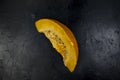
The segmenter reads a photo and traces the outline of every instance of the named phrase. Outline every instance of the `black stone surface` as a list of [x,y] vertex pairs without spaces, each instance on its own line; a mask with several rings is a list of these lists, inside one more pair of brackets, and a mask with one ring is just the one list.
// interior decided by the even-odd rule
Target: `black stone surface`
[[[0,0],[0,80],[120,80],[120,25],[120,0]],[[70,73],[64,65],[62,61],[62,57],[53,49],[49,41],[44,35],[37,32],[34,22],[41,18],[53,18],[58,20],[67,25],[73,32],[78,42],[79,48],[79,57],[78,64],[74,72]]]

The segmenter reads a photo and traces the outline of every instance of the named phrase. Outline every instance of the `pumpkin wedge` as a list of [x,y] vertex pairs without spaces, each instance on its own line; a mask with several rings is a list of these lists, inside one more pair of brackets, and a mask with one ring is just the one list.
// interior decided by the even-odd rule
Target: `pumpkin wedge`
[[60,53],[63,58],[64,65],[71,71],[69,72],[73,72],[77,64],[78,58],[78,47],[77,42],[75,38],[75,37],[70,29],[66,26],[60,22],[56,20],[52,19],[41,19],[37,21],[36,20],[35,24],[38,31],[38,32],[43,33],[44,33],[47,38],[49,39],[52,44],[53,48],[55,48],[56,49],[58,53]]

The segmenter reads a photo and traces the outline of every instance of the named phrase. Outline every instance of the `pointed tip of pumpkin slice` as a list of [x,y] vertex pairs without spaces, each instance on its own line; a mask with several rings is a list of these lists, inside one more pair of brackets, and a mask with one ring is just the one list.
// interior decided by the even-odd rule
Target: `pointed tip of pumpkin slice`
[[50,41],[55,49],[60,53],[63,58],[64,64],[70,71],[71,72],[73,72],[77,64],[78,56],[78,47],[77,42],[74,35],[73,35],[72,31],[63,24],[56,20],[52,19],[41,19],[37,21],[36,20],[35,24],[38,31],[39,32],[41,32],[45,34],[45,35]]

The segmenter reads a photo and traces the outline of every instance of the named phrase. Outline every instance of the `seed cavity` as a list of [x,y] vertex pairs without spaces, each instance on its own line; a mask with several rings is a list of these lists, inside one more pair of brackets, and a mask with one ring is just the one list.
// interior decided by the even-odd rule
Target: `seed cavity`
[[53,44],[59,46],[57,47],[58,49],[57,50],[62,53],[62,54],[64,58],[65,59],[66,59],[66,55],[67,51],[66,53],[66,47],[63,41],[59,38],[57,34],[56,35],[53,31],[48,30],[44,31],[44,32],[46,36],[47,37],[48,37]]

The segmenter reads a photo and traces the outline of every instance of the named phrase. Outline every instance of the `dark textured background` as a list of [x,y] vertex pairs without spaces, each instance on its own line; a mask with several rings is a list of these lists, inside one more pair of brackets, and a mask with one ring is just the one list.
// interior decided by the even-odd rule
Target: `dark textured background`
[[[120,80],[120,0],[0,0],[0,80]],[[79,48],[79,59],[78,64],[74,72],[70,73],[64,65],[61,56],[53,49],[51,43],[47,40],[43,34],[38,33],[35,27],[34,22],[41,18],[53,18],[58,20],[65,24],[72,30],[75,35],[78,42]]]

